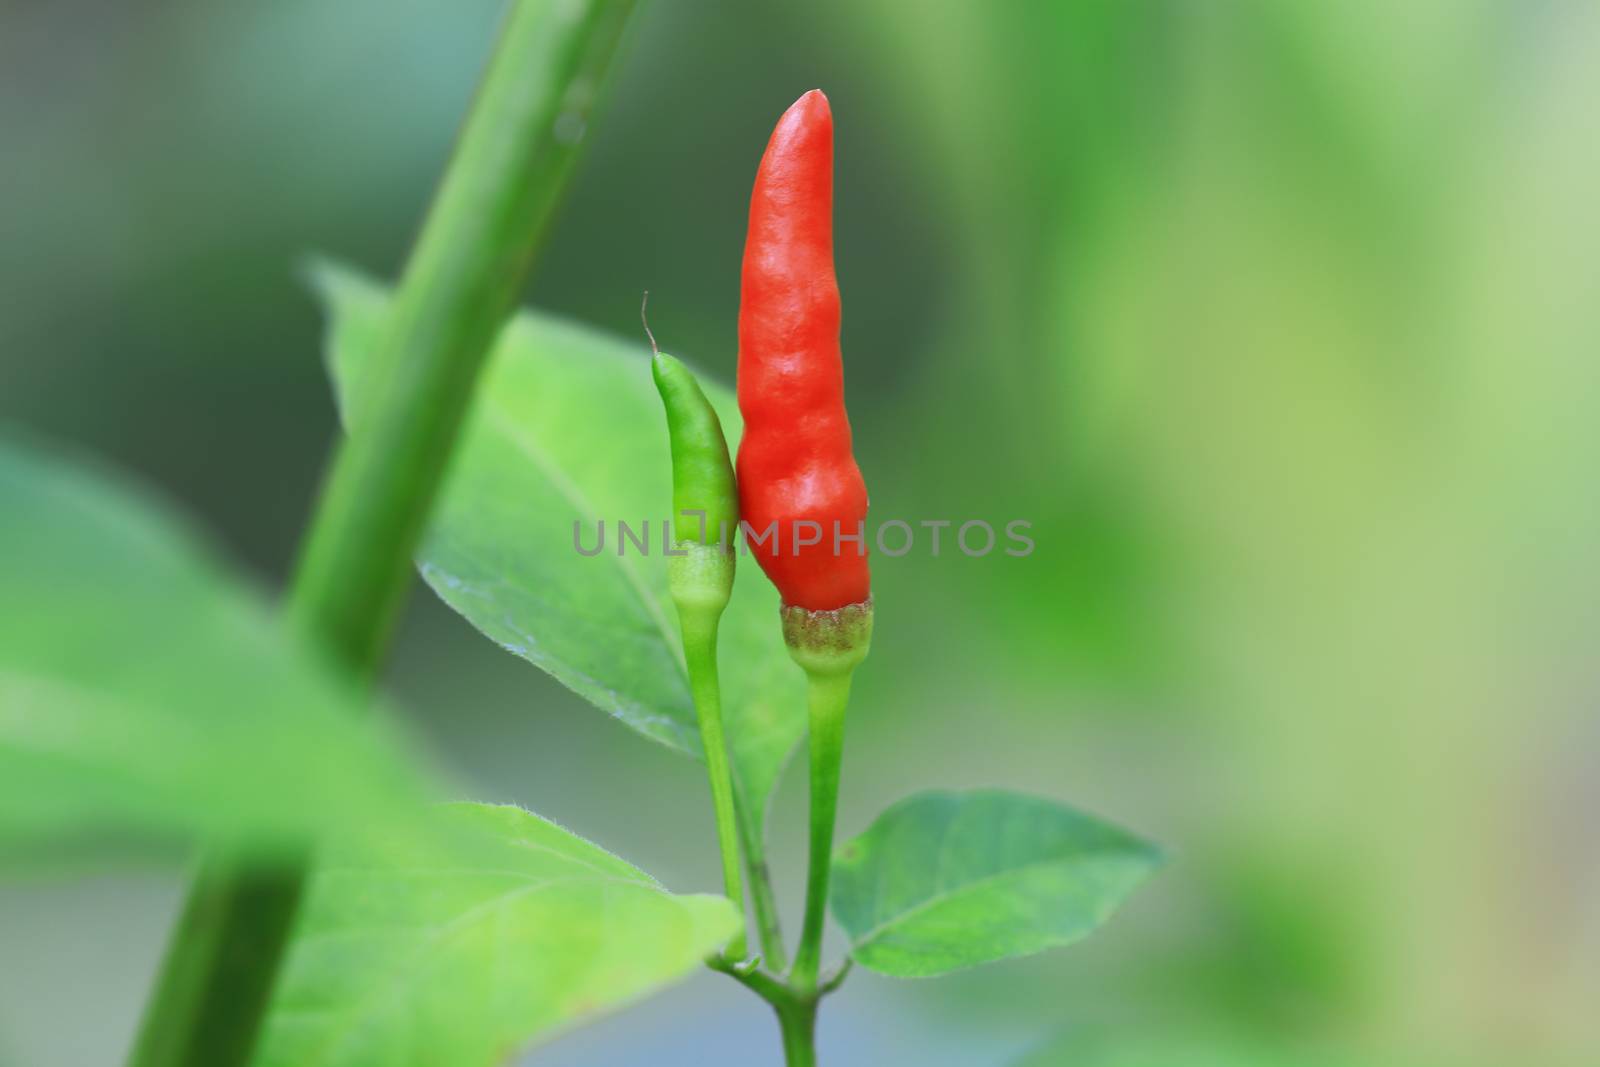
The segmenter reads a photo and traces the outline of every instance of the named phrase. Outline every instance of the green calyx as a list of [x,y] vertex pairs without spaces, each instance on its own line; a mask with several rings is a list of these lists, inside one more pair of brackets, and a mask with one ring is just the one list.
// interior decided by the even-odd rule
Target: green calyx
[[873,626],[873,604],[870,599],[833,610],[813,610],[786,604],[781,610],[783,634],[791,656],[810,676],[847,675],[866,657],[869,650]]
[[681,613],[709,613],[713,619],[719,617],[730,598],[735,575],[735,554],[731,549],[718,545],[703,545],[690,541],[679,541],[672,546],[668,561],[669,591]]
[[673,529],[675,542],[731,549],[739,521],[738,496],[734,470],[720,420],[691,371],[682,362],[658,351],[652,359],[652,374],[666,411],[673,471]]

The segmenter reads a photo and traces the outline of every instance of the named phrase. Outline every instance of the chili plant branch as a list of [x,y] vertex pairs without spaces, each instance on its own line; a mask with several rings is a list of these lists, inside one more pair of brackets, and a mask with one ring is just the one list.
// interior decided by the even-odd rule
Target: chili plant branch
[[[721,609],[688,609],[680,599],[679,605],[688,671],[699,721],[713,801],[726,896],[742,908],[744,900],[742,884],[739,837],[728,756],[722,721],[720,690],[717,667],[717,627]],[[738,959],[745,955],[745,937],[743,931],[728,944],[726,951],[729,958]]]
[[[634,0],[519,0],[512,8],[403,277],[386,331],[370,364],[370,400],[353,412],[303,547],[286,608],[290,625],[362,684],[371,684],[383,657],[410,580],[411,561],[490,344],[513,305],[576,158],[582,133]],[[145,1016],[131,1061],[137,1067],[235,1067],[248,1061],[287,942],[306,873],[306,856],[284,856],[272,862],[218,853],[204,857]]]
[[831,859],[843,747],[844,723],[850,689],[850,672],[833,673],[808,672],[810,801],[808,869],[803,923],[790,981],[802,991],[816,988],[827,905]]
[[816,1064],[815,1041],[815,1030],[818,1004],[815,999],[798,1000],[776,1008],[779,1021],[781,1038],[787,1067],[812,1067]]
[[782,1042],[788,1067],[812,1067],[815,1063],[814,1037],[816,1016],[821,999],[839,986],[849,969],[848,962],[819,987],[811,990],[798,989],[792,983],[754,967],[743,966],[717,958],[709,963],[712,968],[728,975],[748,988],[772,1007],[779,1021]]
[[[784,609],[785,635],[795,659],[808,671],[811,730],[811,828],[805,918],[794,965],[786,980],[753,967],[743,968],[725,961],[712,961],[712,966],[740,982],[770,1004],[777,1016],[787,1067],[815,1067],[815,1023],[821,999],[838,988],[851,971],[848,958],[832,974],[818,978],[827,897],[845,716],[853,668],[866,653],[870,637],[871,611],[869,601],[861,612],[825,613],[829,647],[823,650],[816,645],[818,614],[795,608]],[[842,653],[832,645],[841,640],[849,647]],[[843,630],[831,625],[838,618],[845,620]]]
[[762,956],[767,967],[782,972],[787,966],[787,955],[769,867],[766,858],[763,826],[751,816],[736,794],[736,812],[743,844],[745,867],[750,885],[750,898]]

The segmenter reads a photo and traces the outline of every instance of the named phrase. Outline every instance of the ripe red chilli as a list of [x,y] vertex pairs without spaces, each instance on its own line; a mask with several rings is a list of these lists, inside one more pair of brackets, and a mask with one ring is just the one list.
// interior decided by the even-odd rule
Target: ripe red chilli
[[763,155],[753,189],[742,273],[739,337],[738,400],[746,424],[736,459],[741,513],[756,538],[772,528],[773,535],[750,548],[790,608],[826,612],[867,601],[871,592],[865,540],[863,527],[869,501],[864,482],[853,455],[851,430],[844,406],[842,361],[839,341],[840,303],[833,262],[833,121],[827,98],[815,89],[796,101],[779,120]]

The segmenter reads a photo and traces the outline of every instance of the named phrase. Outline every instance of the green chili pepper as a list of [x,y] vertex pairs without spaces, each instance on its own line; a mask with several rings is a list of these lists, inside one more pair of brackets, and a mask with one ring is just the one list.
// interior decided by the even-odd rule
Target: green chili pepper
[[691,371],[680,361],[659,351],[654,355],[652,369],[654,380],[666,410],[673,469],[674,542],[731,548],[739,520],[738,493],[732,464],[720,420]]

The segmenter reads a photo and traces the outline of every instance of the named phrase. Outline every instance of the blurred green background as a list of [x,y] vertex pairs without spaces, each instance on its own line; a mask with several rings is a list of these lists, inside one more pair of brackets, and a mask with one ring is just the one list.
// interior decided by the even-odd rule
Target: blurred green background
[[[1025,560],[943,553],[874,560],[879,635],[852,716],[841,831],[917,787],[1001,784],[1075,802],[1167,844],[1176,860],[1113,924],[1082,947],[936,982],[895,984],[862,973],[824,1014],[821,1049],[828,1064],[1001,1065],[1069,1033],[1040,1063],[1160,1067],[1335,1064],[1579,1065],[1600,1062],[1599,498],[1592,475],[1600,427],[1600,6],[1583,0],[1173,0],[656,1],[644,5],[615,87],[527,300],[633,338],[643,288],[662,345],[732,379],[743,220],[756,161],[776,115],[805,88],[825,87],[837,116],[837,250],[848,383],[860,459],[880,517],[1033,522],[1037,551]],[[315,309],[295,270],[315,250],[391,276],[402,259],[498,23],[499,0],[282,0],[269,4],[10,0],[0,13],[0,417],[100,450],[188,505],[268,587],[280,586],[334,434]],[[714,840],[700,768],[623,730],[417,592],[389,688],[474,798],[518,801],[627,856],[678,889],[715,888]],[[43,1067],[116,1063],[129,1038],[181,888],[171,873],[0,887],[0,1061]],[[761,1005],[710,974],[530,1057],[541,1065],[778,1063],[776,1034]],[[772,830],[786,907],[797,908],[803,787],[786,782]]]

